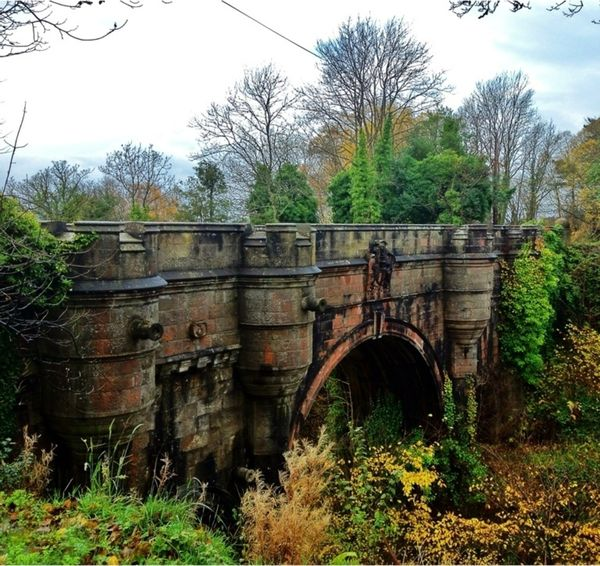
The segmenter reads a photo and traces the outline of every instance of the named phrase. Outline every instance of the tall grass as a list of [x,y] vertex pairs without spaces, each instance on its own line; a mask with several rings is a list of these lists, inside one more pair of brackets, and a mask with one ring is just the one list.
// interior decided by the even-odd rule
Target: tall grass
[[255,474],[255,486],[245,492],[240,505],[240,522],[243,544],[243,557],[246,562],[255,563],[292,564],[322,563],[324,552],[331,540],[330,530],[331,518],[328,501],[325,495],[329,475],[333,468],[332,446],[322,432],[316,444],[305,441],[298,442],[285,455],[285,470],[280,473],[280,486],[267,485],[259,472]]

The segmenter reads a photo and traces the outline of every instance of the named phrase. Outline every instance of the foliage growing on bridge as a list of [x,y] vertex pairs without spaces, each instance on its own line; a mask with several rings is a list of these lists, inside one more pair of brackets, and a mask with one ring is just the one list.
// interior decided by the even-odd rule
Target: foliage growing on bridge
[[523,423],[523,432],[538,439],[548,439],[596,436],[600,426],[600,408],[598,382],[600,374],[600,340],[598,332],[598,292],[600,263],[596,245],[592,243],[564,246],[560,231],[550,231],[532,247],[527,245],[523,247],[511,268],[504,269],[501,306],[500,344],[503,358],[507,365],[514,368],[529,387],[526,392],[526,418]]
[[61,305],[67,297],[72,284],[68,274],[68,257],[89,244],[94,236],[81,236],[70,242],[61,242],[43,229],[33,214],[23,210],[15,199],[0,196],[0,349],[4,353],[0,365],[0,382],[2,386],[0,397],[0,438],[4,438],[9,432],[14,421],[17,380],[20,370],[17,353],[20,342],[26,342],[40,335],[43,328],[50,323],[48,316],[51,310]]
[[538,238],[533,246],[525,243],[511,266],[504,265],[502,280],[501,299],[500,345],[502,358],[510,366],[514,367],[526,383],[534,385],[540,380],[544,365],[544,357],[545,349],[551,341],[554,321],[556,315],[555,302],[558,295],[560,279],[564,272],[564,258],[559,252],[559,238],[554,232],[548,232],[544,239]]

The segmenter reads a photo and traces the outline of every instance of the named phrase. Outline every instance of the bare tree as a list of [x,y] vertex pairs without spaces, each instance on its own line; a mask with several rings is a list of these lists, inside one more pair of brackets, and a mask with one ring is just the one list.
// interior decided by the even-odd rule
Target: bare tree
[[555,162],[563,151],[570,136],[569,132],[559,132],[553,123],[539,119],[531,127],[523,144],[522,157],[522,166],[519,174],[515,181],[515,192],[509,204],[509,222],[514,223],[520,223],[526,220],[534,220],[542,214],[550,215],[557,212],[557,203],[554,202],[557,188],[559,182],[555,167]]
[[24,208],[33,212],[39,217],[46,220],[55,220],[72,221],[80,218],[84,211],[84,203],[91,186],[91,169],[80,169],[79,164],[71,165],[63,161],[53,161],[52,165],[20,181],[10,181],[9,186],[9,193],[18,198]]
[[432,72],[430,68],[431,56],[427,46],[412,37],[408,25],[401,19],[393,18],[382,26],[370,19],[349,20],[340,26],[338,36],[334,39],[318,42],[316,50],[320,58],[320,78],[318,84],[305,87],[302,91],[304,105],[310,121],[321,133],[327,128],[356,144],[359,132],[364,131],[367,138],[367,145],[371,147],[380,134],[387,116],[391,114],[393,121],[408,110],[415,113],[430,109],[439,103],[443,94],[449,90],[446,86],[444,72]]
[[[80,34],[77,25],[72,23],[72,12],[91,6],[104,4],[108,0],[0,0],[0,57],[8,57],[43,50],[48,47],[48,37],[53,33],[61,38],[66,37],[80,41],[94,41],[102,39],[126,26],[127,20],[114,24],[100,33],[90,35]],[[118,0],[118,3],[131,8],[136,8],[143,5],[143,0]],[[171,0],[160,0],[164,3],[170,3]]]
[[[458,16],[461,17],[473,11],[477,12],[480,19],[494,13],[501,3],[501,0],[449,0],[450,10]],[[550,12],[559,11],[566,17],[571,17],[580,13],[584,8],[584,4],[583,0],[559,0],[554,2],[549,3],[546,10]],[[524,9],[531,9],[530,1],[508,0],[504,0],[503,4],[508,5],[512,12],[517,12]],[[600,24],[600,19],[593,19],[591,23]]]
[[107,155],[105,163],[99,167],[100,171],[112,180],[116,189],[118,190],[129,205],[131,211],[137,208],[145,212],[158,199],[172,190],[175,183],[171,171],[172,166],[170,157],[154,149],[152,143],[147,147],[142,147],[141,144],[134,145],[130,142],[121,146],[120,150],[113,151]]
[[237,189],[237,199],[245,200],[248,189],[256,179],[258,168],[263,165],[272,173],[278,170],[281,165],[287,162],[297,163],[302,149],[294,113],[298,96],[291,91],[286,77],[273,66],[269,65],[245,72],[243,80],[230,89],[225,104],[213,103],[203,115],[193,118],[189,125],[197,130],[200,149],[192,158],[199,160],[218,161],[218,165],[225,174],[229,184]]
[[538,119],[533,104],[533,90],[528,87],[528,78],[521,72],[509,73],[505,72],[488,81],[477,83],[474,91],[465,101],[459,111],[465,130],[465,137],[469,151],[481,155],[487,159],[492,177],[492,220],[495,224],[504,222],[508,203],[515,189],[514,180],[523,167],[524,147],[532,125]]

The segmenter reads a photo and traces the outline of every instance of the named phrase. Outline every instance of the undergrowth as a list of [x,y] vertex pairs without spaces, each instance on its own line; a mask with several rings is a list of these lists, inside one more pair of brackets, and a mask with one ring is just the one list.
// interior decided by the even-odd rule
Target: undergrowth
[[167,456],[162,458],[163,465],[157,474],[154,493],[145,499],[123,489],[127,459],[126,447],[117,442],[96,452],[87,444],[89,457],[87,465],[91,480],[88,487],[76,489],[72,495],[56,494],[46,497],[41,496],[48,483],[53,452],[36,450],[38,437],[25,432],[23,452],[13,461],[0,460],[0,563],[21,564],[230,564],[236,562],[236,553],[224,535],[211,531],[199,523],[198,516],[204,502],[193,498],[179,499],[169,496],[162,490],[172,477]]
[[290,564],[321,563],[331,543],[330,527],[332,518],[329,506],[329,499],[325,496],[334,463],[332,456],[332,445],[322,433],[316,444],[300,440],[285,456],[285,470],[280,473],[280,486],[276,487],[265,483],[260,473],[256,473],[255,486],[246,491],[240,505],[240,526],[243,545],[243,559],[249,563]]

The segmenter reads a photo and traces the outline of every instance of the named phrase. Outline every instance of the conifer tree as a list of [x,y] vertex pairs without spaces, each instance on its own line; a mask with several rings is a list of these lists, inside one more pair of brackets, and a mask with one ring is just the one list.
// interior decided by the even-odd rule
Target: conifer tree
[[351,168],[351,186],[350,190],[352,221],[355,223],[375,223],[380,221],[381,217],[381,204],[379,201],[377,193],[377,178],[372,164],[368,154],[365,134],[361,131],[355,156]]

